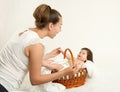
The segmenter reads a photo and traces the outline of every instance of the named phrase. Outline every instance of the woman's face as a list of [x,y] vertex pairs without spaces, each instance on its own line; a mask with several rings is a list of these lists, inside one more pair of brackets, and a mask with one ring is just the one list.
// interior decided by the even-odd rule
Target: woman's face
[[50,38],[54,38],[61,30],[62,22],[62,17],[59,17],[59,22],[56,24],[52,24],[51,30],[49,32],[49,36]]
[[77,58],[78,59],[82,61],[86,61],[87,59],[87,51],[85,50],[81,50],[78,55]]

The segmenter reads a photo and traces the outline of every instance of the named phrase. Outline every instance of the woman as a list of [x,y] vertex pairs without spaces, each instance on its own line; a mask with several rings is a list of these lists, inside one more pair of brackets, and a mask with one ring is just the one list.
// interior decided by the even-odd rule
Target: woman
[[59,12],[54,9],[51,9],[51,7],[45,4],[42,4],[36,8],[33,14],[33,15],[35,19],[35,23],[36,27],[27,29],[27,31],[23,32],[18,35],[16,39],[10,40],[2,50],[1,49],[0,56],[0,90],[1,92],[5,92],[17,90],[20,86],[27,72],[29,71],[30,76],[30,81],[32,85],[37,85],[49,82],[50,81],[52,81],[60,77],[70,73],[74,73],[75,72],[75,68],[73,66],[65,69],[65,70],[56,73],[50,74],[41,74],[40,69],[41,71],[41,66],[44,66],[49,67],[49,64],[48,59],[54,57],[59,54],[59,48],[56,49],[49,53],[45,55],[44,54],[44,45],[40,42],[42,42],[41,40],[46,37],[54,38],[61,30],[62,21],[62,17]]

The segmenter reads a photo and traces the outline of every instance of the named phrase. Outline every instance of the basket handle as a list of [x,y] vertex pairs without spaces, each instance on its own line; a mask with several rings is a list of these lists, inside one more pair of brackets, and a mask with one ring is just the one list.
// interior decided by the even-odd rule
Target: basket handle
[[[70,55],[71,55],[71,60],[69,61],[71,66],[72,65],[74,61],[74,59],[72,52],[69,48],[65,49],[65,51],[64,51],[64,60],[66,58],[66,52],[69,51]],[[72,60],[72,61],[71,61]]]

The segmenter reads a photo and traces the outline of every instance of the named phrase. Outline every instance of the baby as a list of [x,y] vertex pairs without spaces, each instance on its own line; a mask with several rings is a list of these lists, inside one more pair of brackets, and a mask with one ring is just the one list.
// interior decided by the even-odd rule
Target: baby
[[[86,68],[88,73],[88,77],[90,77],[94,76],[94,68],[95,70],[93,60],[93,55],[92,51],[88,48],[82,48],[75,59],[75,56],[74,59],[75,62],[73,62],[77,64],[74,64],[78,66],[76,66],[78,70],[81,68]],[[68,54],[66,54],[66,58],[69,60],[71,60],[72,59],[70,55]],[[61,50],[59,50],[62,52],[63,55],[65,53]]]

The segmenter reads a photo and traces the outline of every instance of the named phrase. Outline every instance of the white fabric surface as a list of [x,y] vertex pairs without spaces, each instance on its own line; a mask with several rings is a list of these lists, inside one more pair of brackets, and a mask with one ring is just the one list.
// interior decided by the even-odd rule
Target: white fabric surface
[[[67,89],[62,92],[120,92],[119,81],[120,74],[119,76],[118,73],[119,72],[111,71],[112,72],[98,70],[97,76],[96,77],[87,79],[86,83],[82,86],[74,88]],[[21,86],[21,90],[25,88],[29,88],[31,85],[29,81],[28,75],[27,75],[22,85]],[[28,91],[14,91],[17,92],[30,92]],[[36,92],[38,92],[37,90]]]
[[[26,90],[28,92],[65,92],[70,90],[65,90],[65,87],[62,85],[57,83],[47,82],[49,83],[45,83],[40,85],[28,87]],[[90,61],[88,61],[82,66],[85,67],[88,69],[89,69],[88,72],[89,77],[93,77],[92,78],[96,76],[93,76],[93,74],[94,70],[93,72],[94,67],[93,69],[94,64]],[[62,69],[64,69],[69,66],[68,60],[64,59],[55,59],[55,62],[53,63],[58,63],[64,66],[64,68]],[[47,74],[51,73],[51,70],[46,69],[48,68],[42,67],[41,71],[43,74]]]
[[31,45],[31,44],[40,43],[41,41],[38,35],[34,32],[29,30],[30,31],[27,31],[20,36],[18,35],[14,38],[9,40],[5,47],[1,50],[0,55],[0,83],[9,91],[13,90],[17,90],[20,86],[28,70],[28,58],[25,56],[24,51],[25,47]]

